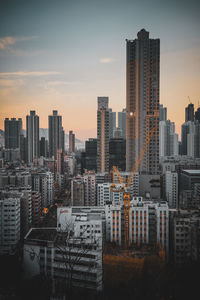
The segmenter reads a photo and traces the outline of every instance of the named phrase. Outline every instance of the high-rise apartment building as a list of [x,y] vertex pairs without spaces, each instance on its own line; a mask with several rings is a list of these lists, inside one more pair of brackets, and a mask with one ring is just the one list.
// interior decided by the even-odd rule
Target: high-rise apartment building
[[95,172],[89,171],[91,172],[88,172],[83,175],[84,187],[84,205],[87,206],[95,206],[96,204],[96,176]]
[[200,107],[198,107],[195,113],[195,120],[199,122],[200,122]]
[[190,121],[194,121],[194,104],[190,103],[185,109],[185,122]]
[[164,105],[160,104],[160,121],[166,121],[167,119],[167,108],[165,107],[162,106]]
[[97,120],[97,172],[108,172],[109,170],[109,116],[108,101],[108,97],[98,97],[98,101]]
[[118,127],[121,131],[122,133],[122,138],[125,139],[126,139],[126,109],[123,109],[122,112],[118,112]]
[[69,131],[69,151],[70,153],[75,152],[75,133],[74,135],[73,131]]
[[181,132],[181,154],[193,157],[200,157],[200,123],[197,121],[187,121],[182,125]]
[[62,126],[61,139],[61,148],[64,154],[65,151],[65,132]]
[[159,122],[159,153],[160,157],[167,156],[177,156],[179,151],[178,150],[178,134],[175,133],[175,124],[169,120],[163,120]]
[[20,136],[22,132],[22,120],[20,117],[17,121],[16,118],[11,118],[9,121],[9,118],[5,118],[4,124],[5,138],[5,148],[8,149],[13,149],[20,148]]
[[116,112],[113,112],[111,108],[109,108],[109,138],[113,138],[114,136],[114,132],[116,128]]
[[36,115],[35,111],[30,111],[30,115],[27,115],[26,118],[26,125],[27,143],[27,159],[28,163],[34,162],[32,161],[37,158],[38,158],[40,153],[39,152],[39,116]]
[[57,157],[57,151],[58,149],[62,149],[62,116],[58,115],[58,111],[57,110],[53,110],[53,114],[49,116],[49,155],[50,157],[54,156],[55,160]]
[[152,138],[140,164],[139,171],[143,173],[157,174],[159,169],[159,101],[160,54],[160,39],[149,39],[149,33],[144,29],[137,33],[138,38],[134,40],[126,40],[127,57],[126,60],[127,64],[126,93],[127,94],[126,105],[126,170],[130,171],[135,164],[143,147],[145,141],[154,127],[157,130]]
[[57,173],[62,174],[63,174],[64,170],[64,156],[62,150],[63,149],[58,149],[57,152]]
[[39,192],[40,192],[41,196],[41,208],[47,207],[49,205],[53,204],[54,198],[54,180],[53,173],[49,172],[51,171],[41,172],[37,172],[37,171],[32,173],[32,190]]

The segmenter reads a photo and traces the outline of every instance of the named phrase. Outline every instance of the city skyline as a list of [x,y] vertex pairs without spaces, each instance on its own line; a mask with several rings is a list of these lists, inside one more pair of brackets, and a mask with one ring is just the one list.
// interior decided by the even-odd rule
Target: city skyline
[[1,110],[0,115],[0,126],[2,130],[5,117],[23,118],[23,126],[25,130],[25,118],[30,110],[35,110],[40,118],[40,128],[48,128],[48,117],[52,110],[58,110],[63,117],[63,126],[66,133],[72,128],[77,137],[84,140],[90,137],[96,137],[96,97],[101,96],[108,96],[110,100],[110,107],[117,112],[121,111],[126,105],[125,78],[126,46],[125,39],[134,39],[138,31],[144,28],[151,33],[151,38],[160,38],[161,44],[160,103],[168,108],[168,119],[176,123],[176,130],[180,135],[180,128],[184,120],[185,108],[189,103],[188,95],[196,110],[198,105],[200,68],[200,39],[198,13],[200,4],[196,1],[181,1],[162,3],[155,1],[148,3],[144,1],[113,1],[88,1],[72,3],[68,1],[61,1],[59,6],[53,1],[34,2],[18,1],[18,5],[14,5],[2,0],[2,9],[0,13],[0,60],[1,64],[0,85]]

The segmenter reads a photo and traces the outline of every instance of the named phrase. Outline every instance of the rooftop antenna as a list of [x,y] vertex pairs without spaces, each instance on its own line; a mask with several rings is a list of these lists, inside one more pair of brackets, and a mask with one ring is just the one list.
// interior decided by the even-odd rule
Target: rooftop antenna
[[191,103],[191,101],[189,95],[188,97],[190,105]]

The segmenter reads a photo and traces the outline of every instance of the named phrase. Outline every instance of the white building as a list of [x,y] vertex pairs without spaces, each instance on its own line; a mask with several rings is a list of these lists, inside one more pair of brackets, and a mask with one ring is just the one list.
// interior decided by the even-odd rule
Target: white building
[[60,231],[64,232],[65,231],[69,229],[67,228],[72,228],[75,237],[83,237],[97,240],[97,239],[102,241],[103,233],[103,225],[102,210],[96,210],[96,207],[93,211],[90,207],[58,207],[57,210],[57,227]]
[[[103,184],[98,184],[97,189],[97,205],[100,206],[105,206],[106,204],[110,204],[117,205],[121,204],[123,200],[123,193],[121,192],[116,191],[114,192],[111,191],[111,187],[112,183],[101,183]],[[116,189],[122,190],[122,185],[120,184],[116,184]]]
[[34,228],[29,231],[25,238],[24,245],[24,268],[26,277],[30,277],[41,274],[44,274],[48,276],[53,280],[55,289],[58,281],[63,280],[64,286],[72,273],[72,283],[73,287],[81,287],[91,289],[98,291],[102,291],[102,247],[100,243],[89,238],[81,237],[76,237],[68,238],[66,234],[53,228]]
[[[84,221],[88,228],[84,235],[88,238],[94,237],[97,232],[95,234],[95,230],[101,230],[94,226],[97,221],[102,223],[102,234],[103,239],[107,241],[114,242],[122,246],[124,242],[124,208],[123,203],[119,205],[108,205],[96,207],[59,207],[57,210],[57,227],[63,230],[70,224],[76,222],[76,232],[80,232],[78,228],[84,225],[80,223]],[[167,202],[143,201],[143,197],[136,197],[130,202],[129,219],[129,238],[130,244],[134,244],[138,245],[142,244],[153,245],[161,244],[165,250],[168,257],[169,230],[168,227],[168,206]],[[83,226],[81,230],[85,230]]]
[[20,239],[20,198],[10,198],[6,199],[0,200],[0,254],[11,254],[15,253],[16,247]]
[[[134,244],[139,245],[146,244],[155,245],[160,244],[165,250],[167,257],[168,255],[169,232],[168,225],[169,221],[168,212],[168,206],[166,202],[143,201],[142,197],[136,197],[130,202],[129,219],[129,238],[130,244]],[[110,241],[113,241],[120,245],[123,243],[124,221],[124,210],[122,205],[120,206],[110,206]]]

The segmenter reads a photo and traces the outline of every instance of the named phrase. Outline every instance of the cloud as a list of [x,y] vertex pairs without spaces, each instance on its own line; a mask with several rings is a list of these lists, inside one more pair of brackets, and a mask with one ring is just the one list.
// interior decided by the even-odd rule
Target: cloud
[[4,77],[19,76],[23,77],[32,76],[40,76],[57,75],[62,74],[61,72],[51,71],[20,71],[16,72],[0,72],[0,77]]
[[14,80],[4,79],[0,79],[0,87],[10,87],[19,86],[23,84],[23,80],[21,79]]
[[100,58],[99,61],[101,63],[111,63],[115,61],[115,59],[107,57],[103,57],[105,58]]
[[53,86],[57,86],[68,85],[75,84],[75,82],[63,81],[50,81],[49,80],[48,85]]
[[11,45],[15,44],[17,40],[15,39],[17,38],[11,37],[7,36],[9,37],[0,38],[0,49],[3,50],[8,49],[10,45]]
[[34,36],[18,37],[7,36],[7,37],[0,38],[0,50],[3,51],[7,51],[16,55],[34,55],[38,54],[39,51],[34,51],[36,52],[31,51],[30,53],[22,50],[16,49],[13,48],[13,45],[19,42],[33,40],[38,38],[38,36]]

